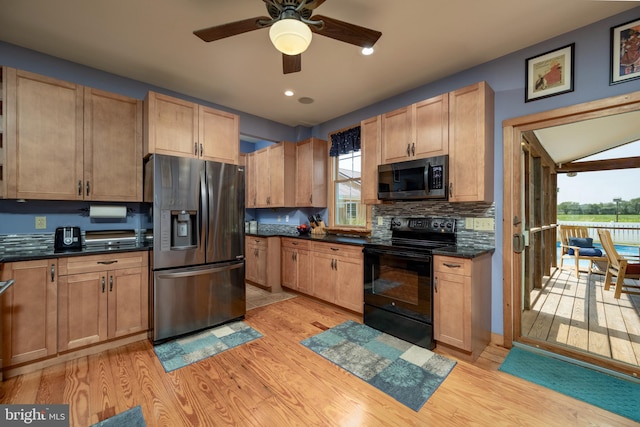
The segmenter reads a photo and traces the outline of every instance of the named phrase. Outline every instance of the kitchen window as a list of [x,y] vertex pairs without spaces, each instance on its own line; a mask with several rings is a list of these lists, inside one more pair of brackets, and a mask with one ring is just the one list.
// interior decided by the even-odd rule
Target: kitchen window
[[[333,150],[331,158],[331,189],[332,211],[330,216],[332,228],[351,229],[356,228],[358,229],[366,227],[366,206],[362,204],[361,193],[361,171],[362,159],[359,141],[357,145],[344,149],[344,146],[337,152]],[[332,144],[336,144],[334,136],[332,134]],[[345,133],[351,130],[335,133],[338,134]]]

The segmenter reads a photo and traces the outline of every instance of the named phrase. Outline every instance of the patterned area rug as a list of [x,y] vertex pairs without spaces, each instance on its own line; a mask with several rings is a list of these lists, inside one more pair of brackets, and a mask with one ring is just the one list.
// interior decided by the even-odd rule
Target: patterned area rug
[[318,354],[391,396],[398,401],[416,411],[420,409],[452,370],[456,363],[440,355],[369,327],[352,321],[348,321],[305,340],[300,343]]
[[606,410],[634,420],[640,423],[640,383],[624,379],[548,356],[520,348],[514,347],[510,351],[499,369],[502,371],[583,401]]
[[260,333],[242,321],[238,321],[207,330],[191,335],[163,343],[154,347],[154,351],[162,364],[166,372],[181,368],[190,364],[218,354],[229,349],[249,342],[262,337]]
[[93,425],[92,427],[124,427],[122,426],[131,427],[147,427],[143,417],[142,411],[140,405],[130,409]]

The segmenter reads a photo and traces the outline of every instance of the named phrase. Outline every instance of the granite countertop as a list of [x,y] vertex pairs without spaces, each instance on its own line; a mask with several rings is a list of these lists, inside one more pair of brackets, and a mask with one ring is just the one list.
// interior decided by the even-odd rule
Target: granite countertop
[[13,262],[34,260],[38,259],[55,258],[74,256],[93,255],[112,253],[139,251],[147,251],[153,248],[153,244],[144,243],[135,245],[109,248],[105,247],[100,247],[88,248],[84,247],[80,250],[66,251],[55,252],[53,246],[6,250],[8,251],[0,253],[0,258],[5,262]]
[[[323,235],[297,235],[262,232],[255,233],[246,233],[246,236],[265,237],[273,237],[292,238],[322,242],[363,246],[368,243],[387,243],[366,237],[338,235],[331,234]],[[433,250],[433,255],[440,255],[464,258],[474,258],[487,253],[493,253],[496,248],[485,246],[465,245],[463,246],[449,246]]]

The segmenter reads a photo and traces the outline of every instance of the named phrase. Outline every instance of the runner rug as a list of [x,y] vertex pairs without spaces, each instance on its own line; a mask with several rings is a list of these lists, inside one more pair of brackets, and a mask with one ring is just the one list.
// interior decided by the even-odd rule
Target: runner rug
[[323,357],[382,391],[415,411],[419,410],[452,370],[457,362],[359,323],[348,321],[302,341],[301,344]]
[[602,372],[542,354],[516,347],[510,350],[499,370],[586,402],[593,405],[636,421],[640,423],[640,383],[610,375]]
[[166,372],[172,371],[212,356],[262,337],[260,333],[242,321],[238,321],[213,328],[191,335],[183,337],[154,346],[154,350],[158,358],[162,364]]

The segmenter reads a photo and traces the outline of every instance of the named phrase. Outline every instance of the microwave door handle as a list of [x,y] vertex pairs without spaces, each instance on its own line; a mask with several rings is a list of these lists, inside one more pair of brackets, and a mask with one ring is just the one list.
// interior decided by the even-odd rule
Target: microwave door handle
[[431,191],[433,186],[432,179],[433,169],[431,165],[431,163],[428,163],[426,170],[427,174],[427,193],[431,193]]

